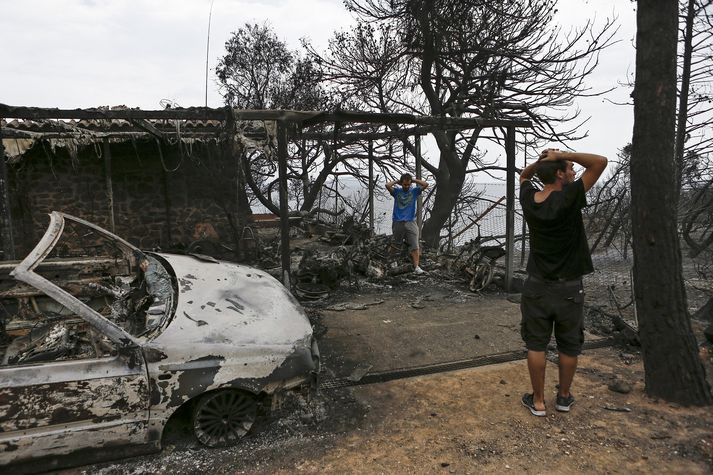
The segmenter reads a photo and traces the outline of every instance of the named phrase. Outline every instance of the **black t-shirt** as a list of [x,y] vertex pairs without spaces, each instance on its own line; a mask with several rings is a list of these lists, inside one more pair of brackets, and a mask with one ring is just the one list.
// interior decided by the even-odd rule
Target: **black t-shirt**
[[579,179],[572,183],[564,186],[562,190],[552,192],[543,203],[536,203],[533,196],[538,191],[529,180],[522,183],[520,190],[520,201],[526,221],[530,231],[530,252],[527,265],[527,272],[545,279],[557,280],[562,279],[568,280],[577,278],[594,271],[580,209],[587,205],[583,182]]

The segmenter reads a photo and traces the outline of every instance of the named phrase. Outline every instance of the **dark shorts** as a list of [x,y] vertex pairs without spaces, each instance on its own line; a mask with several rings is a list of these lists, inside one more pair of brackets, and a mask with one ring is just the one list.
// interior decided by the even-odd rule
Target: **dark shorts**
[[405,238],[408,244],[409,251],[413,251],[419,249],[418,233],[418,227],[415,221],[394,221],[392,224],[392,232],[395,246],[400,247]]
[[522,318],[521,325],[521,334],[528,350],[539,351],[546,351],[554,328],[558,351],[570,356],[580,355],[584,338],[583,312],[584,294],[581,279],[566,281],[544,281],[529,277],[524,284],[521,303]]

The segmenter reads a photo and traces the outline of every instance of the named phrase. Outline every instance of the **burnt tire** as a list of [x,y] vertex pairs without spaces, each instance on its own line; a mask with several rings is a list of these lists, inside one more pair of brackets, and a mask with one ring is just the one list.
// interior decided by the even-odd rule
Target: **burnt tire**
[[211,447],[222,447],[234,444],[247,434],[256,419],[257,409],[257,402],[253,394],[238,390],[228,389],[213,392],[203,395],[196,404],[193,414],[193,427],[196,438],[204,445]]

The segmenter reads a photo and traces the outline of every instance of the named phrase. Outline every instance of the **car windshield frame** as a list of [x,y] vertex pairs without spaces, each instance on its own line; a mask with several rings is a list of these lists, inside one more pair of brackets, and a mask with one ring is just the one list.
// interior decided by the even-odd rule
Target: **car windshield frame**
[[116,244],[118,248],[129,262],[134,262],[137,255],[144,255],[139,249],[112,233],[83,219],[64,213],[53,210],[50,214],[50,222],[44,235],[31,252],[9,273],[12,277],[33,287],[72,311],[90,325],[121,347],[135,347],[142,346],[141,341],[113,322],[104,317],[98,312],[51,281],[35,272],[35,268],[43,262],[58,243],[63,233],[66,221],[70,221],[89,228]]

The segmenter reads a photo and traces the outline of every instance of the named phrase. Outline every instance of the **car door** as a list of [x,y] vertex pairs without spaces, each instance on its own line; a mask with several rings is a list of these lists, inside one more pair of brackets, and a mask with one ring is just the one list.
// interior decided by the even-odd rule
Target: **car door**
[[9,365],[0,367],[0,464],[4,465],[40,457],[65,455],[80,449],[103,448],[110,451],[118,445],[133,445],[146,443],[149,400],[146,370],[139,348],[113,356],[81,360],[53,361],[22,365]]

